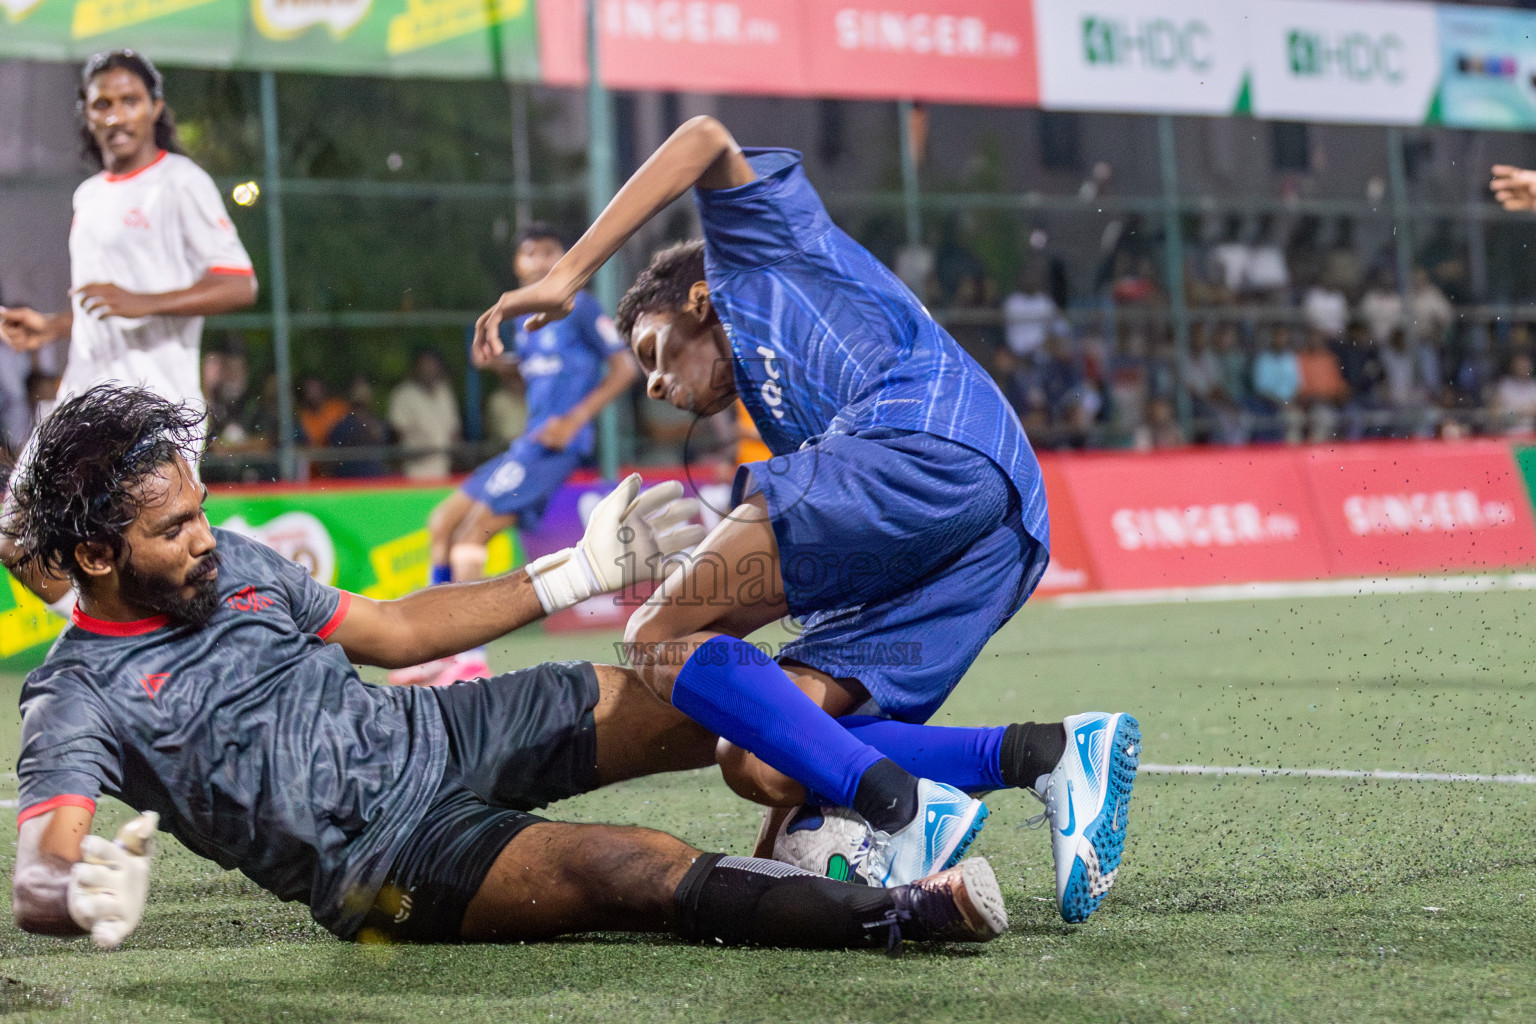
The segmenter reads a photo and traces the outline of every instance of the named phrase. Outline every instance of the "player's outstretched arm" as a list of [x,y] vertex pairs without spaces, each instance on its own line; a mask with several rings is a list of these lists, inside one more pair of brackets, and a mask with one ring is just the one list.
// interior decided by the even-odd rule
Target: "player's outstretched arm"
[[97,317],[190,316],[207,316],[233,312],[254,305],[257,294],[255,278],[247,274],[223,274],[209,273],[188,288],[162,293],[135,293],[110,283],[90,283],[74,289],[72,293],[80,297],[83,309],[90,315]]
[[569,313],[575,296],[589,279],[638,229],[695,185],[708,189],[730,188],[751,182],[757,176],[727,129],[713,117],[699,116],[682,124],[624,185],[589,228],[542,281],[507,293],[477,321],[474,349],[479,359],[492,358],[503,351],[498,328],[503,321],[524,314],[536,314],[526,325],[532,331]]
[[1509,165],[1493,165],[1492,170],[1492,178],[1490,188],[1496,199],[1506,210],[1517,211],[1527,211],[1536,209],[1536,171],[1523,169]]
[[593,509],[582,542],[531,562],[524,570],[487,580],[430,587],[389,602],[355,596],[343,621],[328,638],[343,647],[351,661],[388,668],[414,665],[468,650],[595,595],[622,590],[640,582],[658,580],[669,569],[669,558],[692,547],[704,536],[704,527],[692,521],[698,511],[698,500],[682,497],[682,486],[673,480],[641,492],[639,475],[630,475]]
[[121,827],[114,842],[90,833],[94,812],[78,806],[66,805],[20,823],[13,887],[13,915],[18,926],[30,932],[65,937],[90,934],[97,946],[107,950],[120,944],[140,924],[147,896],[149,869],[159,817],[153,812],[142,813]]
[[605,377],[574,406],[562,415],[550,418],[540,430],[537,440],[546,447],[563,451],[587,423],[596,417],[600,411],[632,384],[638,373],[633,357],[626,351],[617,351],[607,358]]
[[15,351],[30,352],[69,335],[71,330],[73,318],[71,312],[67,311],[55,314],[44,314],[27,307],[0,307],[0,340]]

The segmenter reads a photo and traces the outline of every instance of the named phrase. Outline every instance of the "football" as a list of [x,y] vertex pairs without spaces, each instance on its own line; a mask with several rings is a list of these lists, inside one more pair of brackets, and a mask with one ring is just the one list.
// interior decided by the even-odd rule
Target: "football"
[[838,880],[867,885],[871,883],[865,872],[871,830],[864,819],[853,811],[839,807],[806,805],[796,809],[781,825],[775,837],[772,858]]

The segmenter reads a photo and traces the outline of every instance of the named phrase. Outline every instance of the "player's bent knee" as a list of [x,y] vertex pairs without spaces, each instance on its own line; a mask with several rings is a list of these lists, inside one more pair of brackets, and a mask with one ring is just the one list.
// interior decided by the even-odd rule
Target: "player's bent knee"
[[755,803],[773,807],[793,807],[804,803],[806,798],[805,788],[799,783],[774,769],[749,752],[721,738],[718,744],[716,757],[727,785],[739,796]]

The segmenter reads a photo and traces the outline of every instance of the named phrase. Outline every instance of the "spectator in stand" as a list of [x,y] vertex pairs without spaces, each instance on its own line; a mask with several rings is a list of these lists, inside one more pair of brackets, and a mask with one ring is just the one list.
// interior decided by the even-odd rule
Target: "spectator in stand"
[[1299,434],[1299,418],[1293,404],[1300,385],[1300,373],[1296,354],[1290,345],[1287,329],[1271,326],[1266,329],[1266,345],[1255,357],[1252,368],[1252,408],[1267,421],[1254,433],[1255,439],[1269,441],[1290,440],[1293,434]]
[[1177,448],[1187,445],[1187,438],[1178,420],[1174,403],[1169,399],[1160,397],[1148,402],[1146,422],[1137,427],[1134,437],[1134,446],[1140,450]]
[[1480,408],[1491,400],[1495,377],[1495,361],[1493,353],[1492,337],[1497,327],[1496,323],[1468,323],[1462,333],[1460,351],[1452,384],[1460,397],[1458,404],[1464,407]]
[[1417,338],[1439,345],[1443,343],[1448,329],[1455,317],[1455,311],[1445,294],[1431,279],[1428,273],[1422,268],[1415,268],[1412,277],[1412,288],[1410,296],[1410,315]]
[[[389,442],[389,429],[375,411],[375,394],[371,383],[365,376],[357,375],[349,387],[349,411],[332,429],[328,437],[330,447],[349,448],[380,448]],[[388,467],[378,452],[334,463],[332,475],[342,478],[368,478],[388,475]]]
[[1394,330],[1405,325],[1403,301],[1390,270],[1386,268],[1379,268],[1372,276],[1370,285],[1361,299],[1358,314],[1367,326],[1372,342],[1378,346],[1384,344]]
[[1322,333],[1329,342],[1336,342],[1344,337],[1348,321],[1348,300],[1343,290],[1320,277],[1312,282],[1303,295],[1302,308],[1305,321],[1308,327]]
[[[1190,353],[1185,372],[1185,386],[1191,397],[1193,414],[1196,420],[1195,432],[1197,440],[1239,445],[1244,439],[1241,411],[1229,390],[1228,368],[1224,356],[1208,340],[1207,324],[1202,321],[1192,326]],[[1217,328],[1218,344],[1236,347],[1236,330],[1234,325],[1224,324]],[[1244,368],[1239,364],[1235,376],[1240,385]]]
[[449,448],[461,437],[461,423],[456,396],[446,380],[446,367],[440,354],[429,348],[419,348],[413,356],[410,375],[390,392],[388,420],[400,443],[408,452],[402,463],[402,473],[410,479],[439,479],[449,475],[452,463]]
[[1382,374],[1379,349],[1372,340],[1369,327],[1362,319],[1350,320],[1344,338],[1333,347],[1342,375],[1349,390],[1350,397],[1344,409],[1345,426],[1344,435],[1347,440],[1358,440],[1369,432],[1379,410],[1378,391]]
[[1324,257],[1322,279],[1342,291],[1351,299],[1358,293],[1363,278],[1359,253],[1353,239],[1353,220],[1348,217],[1343,217],[1337,222],[1333,244]]
[[1517,351],[1510,356],[1506,372],[1494,386],[1492,408],[1498,425],[1506,435],[1528,436],[1536,432],[1536,374],[1536,362],[1529,351]]
[[1285,256],[1292,280],[1301,283],[1321,281],[1324,270],[1324,253],[1320,244],[1322,222],[1319,216],[1308,214],[1299,219],[1288,243]]
[[1060,428],[1066,442],[1074,447],[1083,444],[1101,408],[1101,401],[1096,391],[1088,386],[1081,359],[1072,342],[1070,334],[1064,331],[1053,331],[1047,342],[1047,358],[1040,373],[1040,385],[1053,425]]
[[1141,327],[1122,323],[1117,350],[1110,362],[1108,378],[1109,396],[1114,424],[1119,433],[1130,435],[1144,421],[1149,392],[1145,337]]
[[499,359],[490,367],[497,376],[497,386],[486,399],[484,414],[486,427],[487,440],[503,446],[508,445],[526,430],[528,415],[526,397],[526,385],[514,362]]
[[1426,437],[1434,435],[1438,411],[1433,404],[1439,397],[1439,362],[1436,347],[1425,340],[1410,345],[1406,331],[1397,330],[1379,354],[1382,378],[1378,393],[1380,405],[1392,414],[1393,421],[1388,428],[1393,435]]
[[1247,270],[1253,248],[1243,239],[1243,218],[1233,213],[1227,219],[1223,240],[1212,249],[1210,259],[1220,283],[1227,294],[1235,297],[1246,292]]
[[1350,395],[1350,390],[1342,374],[1340,362],[1321,331],[1311,330],[1302,351],[1297,355],[1298,385],[1295,401],[1305,411],[1308,440],[1314,443],[1330,440],[1334,437],[1341,409]]
[[1004,339],[1009,352],[1019,359],[1033,359],[1043,352],[1047,336],[1059,314],[1058,306],[1048,291],[1046,269],[1043,262],[1037,261],[1027,266],[1019,277],[1017,288],[1004,299],[1002,306],[1004,325]]
[[1249,253],[1244,273],[1242,294],[1260,301],[1274,303],[1287,301],[1290,285],[1290,275],[1283,248],[1280,243],[1280,230],[1273,216],[1265,213],[1260,219],[1255,243]]
[[350,407],[346,400],[330,395],[324,383],[319,378],[311,376],[303,379],[300,385],[298,419],[305,443],[312,447],[322,447],[328,444],[330,432],[338,422],[347,415]]

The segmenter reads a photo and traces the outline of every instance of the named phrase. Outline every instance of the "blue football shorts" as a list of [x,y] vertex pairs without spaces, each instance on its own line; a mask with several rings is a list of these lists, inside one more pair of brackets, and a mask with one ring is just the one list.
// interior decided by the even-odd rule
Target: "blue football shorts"
[[520,529],[537,529],[551,497],[569,478],[582,461],[582,453],[571,449],[558,451],[547,448],[525,435],[515,440],[506,451],[483,464],[461,485],[461,490],[499,516],[516,515]]
[[779,661],[803,664],[838,678],[858,679],[885,717],[923,723],[939,708],[991,636],[1021,608],[1044,573],[1049,558],[1047,546],[1024,530],[1020,493],[991,459],[957,442],[931,435],[882,428],[823,436],[791,454],[743,466],[736,479],[736,500],[759,488],[766,498],[778,546],[788,607],[804,630],[780,651]]

